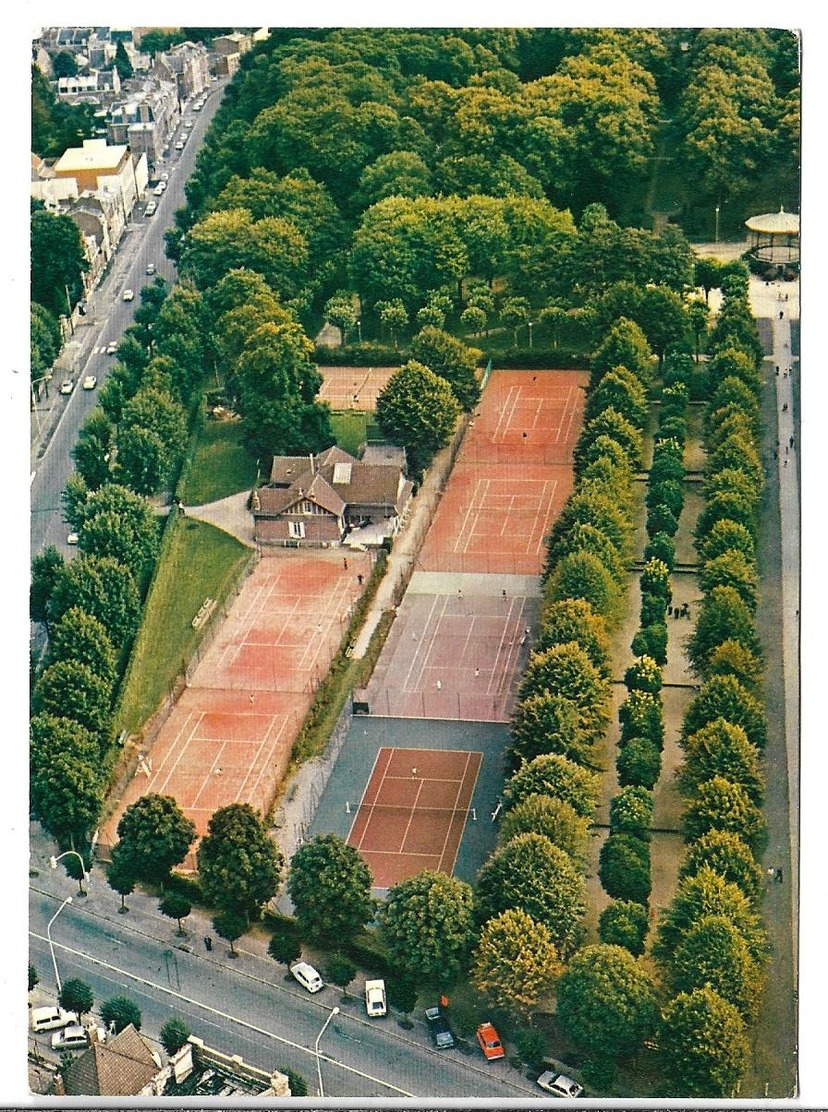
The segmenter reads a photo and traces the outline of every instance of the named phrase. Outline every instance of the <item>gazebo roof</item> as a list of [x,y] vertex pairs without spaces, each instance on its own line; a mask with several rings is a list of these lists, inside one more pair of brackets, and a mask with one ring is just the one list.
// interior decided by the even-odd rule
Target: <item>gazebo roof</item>
[[754,216],[745,221],[746,228],[754,232],[776,235],[798,235],[800,228],[800,219],[798,215],[786,212],[781,206],[779,212],[769,213]]

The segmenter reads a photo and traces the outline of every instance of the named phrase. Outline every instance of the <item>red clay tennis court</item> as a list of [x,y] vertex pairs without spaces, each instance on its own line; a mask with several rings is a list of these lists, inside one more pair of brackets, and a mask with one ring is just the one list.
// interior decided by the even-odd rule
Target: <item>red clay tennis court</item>
[[118,820],[126,807],[144,794],[156,792],[173,796],[203,836],[213,810],[237,802],[248,802],[263,813],[267,812],[288,762],[291,748],[317,687],[341,641],[351,608],[362,589],[357,577],[370,575],[371,562],[368,554],[349,552],[347,569],[340,552],[312,551],[271,554],[261,559],[242,588],[220,630],[193,672],[190,682],[157,735],[143,763],[125,791],[116,812],[102,831],[102,842],[113,844]]
[[538,575],[543,570],[546,537],[573,488],[572,452],[582,424],[586,372],[559,371],[496,371],[491,374],[432,523],[419,560],[421,570]]
[[360,853],[371,871],[375,887],[387,888],[425,869],[452,874],[466,823],[475,819],[470,804],[482,761],[482,753],[463,751],[381,747],[347,839]]
[[382,391],[397,367],[356,367],[320,366],[318,370],[324,379],[318,395],[320,400],[328,403],[333,410],[344,410],[375,411],[377,395]]

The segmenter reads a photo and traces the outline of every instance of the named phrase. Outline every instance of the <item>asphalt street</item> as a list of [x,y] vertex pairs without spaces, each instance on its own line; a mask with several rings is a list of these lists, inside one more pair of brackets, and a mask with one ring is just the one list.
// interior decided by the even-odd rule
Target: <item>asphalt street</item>
[[[417,1020],[410,1031],[401,1028],[393,1016],[368,1021],[361,998],[354,993],[343,1005],[339,988],[327,987],[312,997],[285,976],[284,968],[240,942],[238,959],[229,959],[227,945],[217,940],[209,955],[203,947],[201,931],[190,931],[186,940],[175,937],[175,923],[149,911],[149,897],[129,897],[130,915],[117,915],[119,897],[93,880],[88,899],[75,898],[54,921],[50,932],[60,981],[78,977],[91,986],[97,1004],[114,995],[129,995],[141,1008],[144,1034],[156,1040],[162,1024],[173,1015],[181,1016],[205,1043],[266,1070],[288,1066],[306,1077],[311,1095],[316,1094],[315,1040],[334,1006],[342,1009],[326,1030],[319,1048],[325,1096],[350,1098],[465,1097],[511,1099],[537,1096],[534,1085],[506,1062],[485,1063],[478,1055],[432,1049],[423,1023]],[[30,892],[30,959],[41,977],[37,992],[41,998],[55,999],[56,985],[46,926],[73,887],[61,873],[63,893],[55,896],[34,885]]]
[[[155,278],[146,274],[147,262],[155,263],[158,275],[173,283],[177,269],[164,255],[164,232],[174,224],[174,210],[185,205],[184,185],[193,168],[200,143],[219,103],[223,84],[213,85],[201,113],[184,112],[195,122],[183,151],[177,153],[172,146],[159,170],[170,174],[167,190],[158,198],[148,189],[146,199],[136,205],[116,253],[104,277],[88,299],[88,309],[68,343],[62,361],[68,371],[57,372],[49,388],[51,396],[42,398],[32,415],[32,448],[30,490],[31,520],[31,551],[34,556],[50,544],[67,554],[72,550],[66,545],[67,530],[62,515],[61,494],[74,467],[70,454],[81,426],[97,404],[97,394],[115,358],[104,351],[109,341],[120,341],[140,302],[140,288]],[[57,391],[63,377],[71,376],[76,384],[72,393],[63,397]],[[94,374],[98,380],[97,390],[83,391],[80,384],[86,374]],[[151,218],[143,215],[150,196],[157,204],[157,210]],[[122,301],[124,289],[133,289],[135,296],[132,302]]]

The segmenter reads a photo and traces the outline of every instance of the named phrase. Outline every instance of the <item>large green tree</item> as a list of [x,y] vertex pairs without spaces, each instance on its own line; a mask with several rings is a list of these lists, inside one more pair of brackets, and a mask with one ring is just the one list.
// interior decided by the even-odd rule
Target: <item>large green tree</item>
[[30,222],[30,267],[32,299],[57,316],[67,316],[84,294],[83,277],[90,267],[84,253],[80,231],[74,221],[64,214],[54,214],[37,205],[32,212]]
[[412,339],[411,350],[412,358],[425,366],[448,382],[462,410],[470,411],[479,399],[480,391],[476,376],[476,367],[482,357],[482,351],[467,346],[446,332],[432,326],[426,326]]
[[747,1024],[754,1023],[758,1014],[763,984],[763,966],[752,957],[744,940],[731,922],[720,916],[707,916],[698,921],[687,933],[673,956],[667,971],[667,978],[672,991],[689,993],[698,988],[710,987],[736,1008]]
[[282,855],[268,833],[258,813],[248,804],[232,804],[214,811],[209,821],[207,833],[198,845],[197,858],[200,884],[208,901],[216,907],[233,910],[251,917],[257,917],[262,907],[277,891],[283,867]]
[[563,1030],[592,1056],[616,1059],[634,1052],[654,1033],[658,1023],[658,1008],[655,982],[645,968],[627,949],[617,945],[599,944],[585,947],[574,955],[559,981],[557,989],[557,1016]]
[[466,969],[475,935],[472,888],[463,881],[440,872],[425,870],[391,887],[381,915],[381,931],[393,963],[420,980],[449,985]]
[[150,792],[126,808],[118,823],[117,832],[124,859],[136,877],[163,886],[173,868],[184,860],[195,838],[196,832],[194,824],[184,814],[176,801],[172,797]]
[[567,958],[577,946],[581,920],[586,907],[584,880],[569,855],[541,834],[527,833],[518,835],[493,853],[479,870],[475,885],[475,892],[478,922],[484,923],[508,909],[519,909],[548,928],[552,940],[562,958]]
[[348,845],[336,834],[319,835],[302,845],[293,856],[288,877],[288,890],[301,932],[311,938],[335,940],[341,943],[353,936],[374,915],[374,905],[371,896],[372,878],[369,869],[355,848]]
[[552,992],[563,967],[548,928],[520,909],[509,909],[485,923],[475,953],[471,976],[472,983],[491,1005],[528,1019]]
[[679,776],[679,783],[685,794],[692,795],[703,783],[717,775],[743,787],[752,801],[757,804],[761,803],[764,793],[764,777],[760,752],[748,739],[743,727],[718,717],[684,740],[685,760]]
[[448,382],[417,361],[411,360],[393,374],[377,399],[376,418],[381,430],[392,442],[405,448],[410,472],[420,475],[431,462],[436,452],[447,444],[455,428],[460,412],[460,407]]
[[528,795],[518,804],[505,812],[500,820],[498,843],[503,846],[513,838],[523,833],[535,833],[544,835],[555,845],[562,849],[576,862],[586,862],[590,832],[588,820],[578,814],[568,802],[543,794],[537,793]]
[[662,1066],[669,1081],[669,1091],[686,1098],[732,1098],[749,1059],[750,1047],[745,1024],[736,1007],[726,1001],[711,987],[704,986],[678,995],[664,1008],[659,1038]]
[[85,610],[100,621],[116,649],[120,650],[134,635],[138,626],[140,607],[137,585],[131,571],[110,557],[82,555],[64,565],[53,586],[47,608],[49,623],[55,623],[68,610],[75,607]]
[[508,810],[515,807],[528,796],[534,794],[544,794],[568,803],[578,815],[584,818],[591,818],[598,798],[599,780],[596,774],[580,766],[573,761],[558,754],[544,754],[525,763],[510,777],[504,788],[504,799]]

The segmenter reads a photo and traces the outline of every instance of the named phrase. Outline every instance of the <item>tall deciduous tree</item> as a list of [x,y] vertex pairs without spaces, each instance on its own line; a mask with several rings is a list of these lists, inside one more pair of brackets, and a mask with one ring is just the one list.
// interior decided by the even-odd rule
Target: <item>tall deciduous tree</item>
[[30,254],[31,292],[32,300],[42,305],[56,316],[68,316],[83,295],[83,276],[89,268],[78,227],[68,215],[51,213],[37,206],[30,216]]
[[599,781],[597,775],[567,758],[554,753],[537,757],[521,766],[510,778],[504,788],[504,798],[508,809],[514,807],[531,794],[544,794],[569,803],[578,815],[590,819],[598,799]]
[[696,988],[710,987],[729,1003],[735,1006],[746,1023],[756,1022],[763,985],[763,967],[750,955],[746,943],[732,923],[722,916],[710,916],[701,919],[688,931],[674,955],[667,971],[667,976],[672,992],[691,992]]
[[581,919],[586,907],[584,881],[570,857],[543,835],[529,833],[519,835],[493,853],[478,871],[475,887],[478,920],[483,924],[508,909],[520,909],[548,928],[553,942],[562,958],[568,957],[576,947]]
[[303,844],[293,856],[288,877],[288,890],[302,934],[310,937],[343,941],[352,937],[374,915],[374,905],[371,896],[372,876],[367,866],[355,848],[348,845],[336,834],[320,835]]
[[53,590],[60,577],[65,562],[63,557],[56,547],[49,545],[32,559],[30,590],[30,616],[32,621],[46,621],[48,613],[48,604]]
[[475,934],[472,888],[463,881],[440,872],[425,870],[392,886],[381,914],[381,931],[393,963],[420,979],[436,982],[442,985],[451,984],[467,966]]
[[104,627],[116,650],[120,650],[137,630],[140,610],[138,591],[134,577],[128,569],[111,558],[82,555],[65,565],[54,584],[47,608],[48,620],[53,623],[72,607],[79,607],[96,617]]
[[562,1028],[585,1050],[596,1057],[605,1056],[614,1059],[631,1054],[655,1031],[658,1021],[658,1011],[654,981],[641,963],[625,948],[613,945],[600,944],[585,947],[573,957],[557,986],[557,1015]]
[[61,1007],[65,1009],[76,1013],[81,1023],[84,1015],[91,1011],[94,1003],[94,996],[92,990],[88,984],[80,979],[73,978],[63,982],[58,1000]]
[[183,861],[195,838],[195,826],[184,814],[178,804],[172,797],[150,792],[126,808],[118,824],[117,832],[124,859],[136,877],[163,885],[173,867]]
[[759,751],[748,739],[743,728],[722,718],[716,718],[684,741],[685,761],[680,773],[679,784],[686,794],[691,795],[699,789],[702,784],[717,775],[743,787],[752,801],[757,804],[761,804],[764,793],[764,775]]
[[682,739],[687,738],[715,719],[721,718],[743,728],[749,742],[763,752],[765,746],[767,725],[762,704],[735,677],[728,675],[715,675],[705,682],[688,708],[682,727]]
[[101,1017],[105,1026],[114,1028],[116,1034],[120,1032],[130,1024],[139,1032],[142,1025],[142,1014],[137,1004],[128,997],[119,996],[105,1000],[101,1006]]
[[701,836],[688,847],[680,868],[680,878],[695,876],[705,867],[725,880],[734,883],[753,902],[759,899],[763,886],[764,874],[751,849],[736,833],[713,829]]
[[579,714],[579,725],[590,742],[602,736],[609,719],[608,701],[609,697],[608,683],[591,661],[587,653],[577,642],[569,641],[532,654],[520,686],[520,698],[524,699],[537,695],[559,695],[575,704]]
[[555,845],[566,852],[575,862],[586,862],[590,833],[588,819],[578,815],[569,803],[543,794],[536,793],[527,796],[518,804],[504,813],[500,821],[498,844],[503,845],[522,833],[535,833],[544,835]]
[[411,351],[413,358],[447,381],[461,408],[465,411],[470,411],[479,399],[480,391],[475,372],[482,355],[479,349],[469,347],[439,328],[427,325],[412,340]]
[[244,915],[256,917],[263,906],[277,891],[283,869],[283,858],[257,813],[249,804],[232,804],[214,812],[209,821],[207,834],[198,845],[197,858],[200,882],[206,897],[215,906],[235,910]]
[[392,442],[405,448],[411,473],[419,474],[427,468],[437,451],[447,444],[455,428],[460,412],[460,407],[449,384],[422,364],[412,359],[393,374],[377,398],[376,419],[382,431]]
[[36,713],[43,713],[71,719],[77,722],[92,734],[106,739],[111,726],[111,713],[112,691],[111,683],[97,675],[87,664],[74,660],[59,660],[46,668],[40,677],[35,688],[33,702]]
[[470,977],[474,985],[493,1007],[503,1008],[528,1019],[545,998],[550,995],[563,968],[548,928],[520,909],[509,909],[485,923],[475,954]]
[[735,1007],[723,999],[713,988],[701,987],[675,997],[664,1009],[660,1031],[661,1059],[673,1092],[687,1098],[716,1098],[731,1097],[749,1059],[750,1048],[744,1021]]
[[753,803],[744,787],[717,775],[699,784],[687,805],[682,820],[682,828],[685,840],[691,842],[711,830],[725,830],[736,834],[746,842],[755,852],[759,851],[766,832],[766,827],[760,808]]

